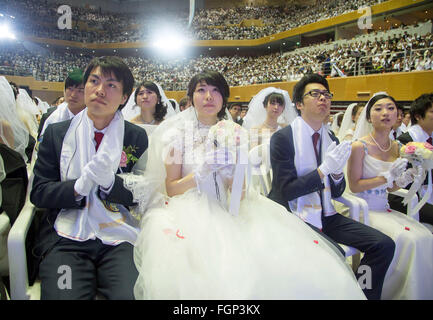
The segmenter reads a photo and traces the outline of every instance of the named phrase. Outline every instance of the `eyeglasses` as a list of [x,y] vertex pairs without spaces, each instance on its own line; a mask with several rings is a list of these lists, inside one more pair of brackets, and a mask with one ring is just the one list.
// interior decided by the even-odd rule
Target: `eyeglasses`
[[327,99],[329,100],[333,98],[333,94],[328,92],[329,91],[312,90],[311,90],[302,96],[305,97],[307,95],[309,95],[314,98],[318,98],[322,95]]

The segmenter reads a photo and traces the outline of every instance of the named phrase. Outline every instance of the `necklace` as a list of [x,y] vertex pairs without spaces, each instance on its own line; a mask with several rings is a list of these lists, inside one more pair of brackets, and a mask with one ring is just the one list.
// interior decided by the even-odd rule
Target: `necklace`
[[370,137],[371,137],[373,141],[379,149],[379,150],[383,152],[387,152],[391,149],[392,145],[391,139],[389,139],[389,147],[386,149],[385,150],[383,149],[382,148],[373,137],[371,133],[370,132]]
[[276,126],[272,126],[266,123],[266,121],[263,123],[265,127],[275,130],[278,128],[278,124],[277,122]]

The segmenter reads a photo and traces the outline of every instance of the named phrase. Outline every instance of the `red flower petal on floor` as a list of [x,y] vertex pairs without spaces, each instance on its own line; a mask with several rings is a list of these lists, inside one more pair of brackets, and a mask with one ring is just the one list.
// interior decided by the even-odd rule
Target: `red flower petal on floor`
[[405,227],[405,230],[410,231],[410,228],[409,227]]
[[176,233],[176,236],[181,239],[184,239],[184,236],[179,235],[179,230],[180,232],[179,228]]
[[319,242],[316,240],[314,240],[314,243],[318,244]]

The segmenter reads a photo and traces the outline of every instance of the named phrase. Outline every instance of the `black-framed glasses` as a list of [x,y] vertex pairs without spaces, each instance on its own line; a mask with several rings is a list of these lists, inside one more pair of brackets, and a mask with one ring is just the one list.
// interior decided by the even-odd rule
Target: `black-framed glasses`
[[314,98],[318,98],[322,95],[327,99],[329,100],[333,98],[333,94],[327,91],[322,91],[315,89],[313,90],[311,90],[303,95],[304,98],[307,95],[309,95]]

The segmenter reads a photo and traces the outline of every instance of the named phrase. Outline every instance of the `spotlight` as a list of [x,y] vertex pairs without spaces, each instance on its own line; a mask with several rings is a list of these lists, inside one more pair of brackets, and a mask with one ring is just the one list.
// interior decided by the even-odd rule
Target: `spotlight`
[[4,25],[0,25],[0,38],[3,38],[16,39],[15,35],[9,30],[9,26],[6,24],[2,24]]

